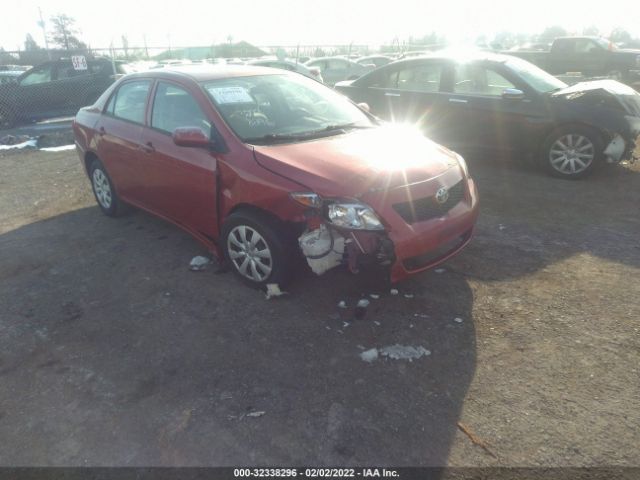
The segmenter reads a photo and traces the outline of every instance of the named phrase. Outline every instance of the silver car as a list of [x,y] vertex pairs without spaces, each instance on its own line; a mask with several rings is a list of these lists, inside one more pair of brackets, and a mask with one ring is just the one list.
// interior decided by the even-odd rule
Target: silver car
[[314,67],[319,69],[326,84],[332,86],[339,81],[356,79],[373,69],[374,65],[361,65],[346,58],[340,57],[327,57],[309,60],[305,65],[309,68]]
[[324,83],[324,81],[319,68],[309,67],[291,60],[267,59],[258,59],[247,62],[250,65],[254,65],[282,69],[296,72],[315,80]]

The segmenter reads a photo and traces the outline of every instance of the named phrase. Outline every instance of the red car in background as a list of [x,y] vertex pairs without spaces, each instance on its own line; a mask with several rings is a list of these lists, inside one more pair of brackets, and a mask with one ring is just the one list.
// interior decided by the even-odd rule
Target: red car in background
[[128,75],[114,84],[91,106],[79,110],[74,123],[77,150],[89,176],[99,207],[109,216],[117,216],[128,203],[166,219],[192,234],[247,282],[254,285],[286,282],[295,256],[302,252],[314,272],[319,273],[345,263],[354,273],[364,265],[382,266],[394,282],[432,267],[455,255],[469,242],[478,214],[478,194],[462,157],[434,143],[409,127],[381,123],[365,110],[334,91],[301,75],[257,67],[235,66],[193,66]]

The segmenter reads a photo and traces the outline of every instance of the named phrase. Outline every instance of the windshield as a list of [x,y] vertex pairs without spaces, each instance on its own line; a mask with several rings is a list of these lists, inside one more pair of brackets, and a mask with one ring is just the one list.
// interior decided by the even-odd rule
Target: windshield
[[536,66],[526,61],[517,58],[513,58],[506,61],[506,66],[510,69],[531,87],[538,92],[543,93],[549,92],[567,87],[567,84],[548,73]]
[[266,143],[278,141],[301,141],[317,136],[325,136],[342,133],[345,129],[370,127],[374,125],[369,117],[344,97],[319,83],[300,75],[257,75],[214,80],[204,83],[204,87],[225,121],[238,137],[246,143]]

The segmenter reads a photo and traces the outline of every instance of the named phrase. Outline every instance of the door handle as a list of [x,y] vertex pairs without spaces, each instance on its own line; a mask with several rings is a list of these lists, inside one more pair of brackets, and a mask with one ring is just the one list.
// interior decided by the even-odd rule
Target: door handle
[[155,149],[152,143],[150,141],[145,144],[140,145],[140,149],[144,151],[146,153],[151,153],[155,152]]
[[384,94],[385,96],[394,97],[400,97],[401,95],[402,94],[395,93],[385,92]]
[[450,97],[449,102],[454,103],[468,103],[468,100],[456,98],[451,98]]

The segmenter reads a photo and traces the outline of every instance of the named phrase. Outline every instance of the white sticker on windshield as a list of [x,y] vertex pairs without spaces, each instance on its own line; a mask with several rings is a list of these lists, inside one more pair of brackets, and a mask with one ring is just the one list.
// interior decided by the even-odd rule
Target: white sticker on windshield
[[209,88],[209,91],[213,96],[216,102],[220,104],[243,103],[254,103],[253,99],[245,88],[238,86],[231,87],[215,87]]

